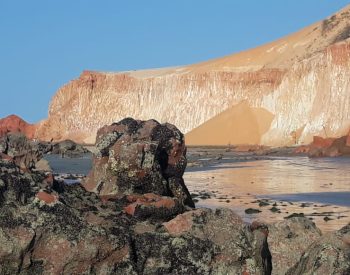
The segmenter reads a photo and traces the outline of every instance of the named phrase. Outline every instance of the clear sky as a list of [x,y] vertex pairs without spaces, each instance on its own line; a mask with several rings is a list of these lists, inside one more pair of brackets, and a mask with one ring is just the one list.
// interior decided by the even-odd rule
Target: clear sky
[[257,46],[276,39],[323,19],[350,3],[350,0],[174,0],[99,0],[51,0],[0,0],[0,117],[15,113],[32,123],[46,118],[49,101],[59,87],[71,80],[78,77],[83,70],[118,71],[189,64],[222,56]]

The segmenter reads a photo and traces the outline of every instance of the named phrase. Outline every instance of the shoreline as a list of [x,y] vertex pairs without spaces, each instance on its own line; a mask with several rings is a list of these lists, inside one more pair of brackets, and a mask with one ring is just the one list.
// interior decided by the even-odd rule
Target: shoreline
[[[331,198],[332,202],[312,200],[312,194],[326,196],[334,194],[332,190],[338,184],[334,182],[315,184],[313,192],[294,192],[282,191],[288,186],[270,186],[276,188],[280,188],[282,192],[275,190],[270,195],[261,188],[265,185],[260,181],[273,182],[284,176],[284,168],[287,174],[290,169],[294,169],[299,173],[304,170],[315,170],[314,174],[308,175],[309,178],[329,169],[333,171],[329,164],[339,161],[350,161],[348,158],[330,159],[326,158],[318,159],[310,159],[304,156],[287,153],[290,149],[274,152],[270,155],[262,155],[255,152],[239,152],[222,148],[195,148],[191,147],[188,153],[189,164],[184,176],[187,185],[196,202],[196,206],[214,208],[227,207],[238,213],[245,221],[250,222],[257,220],[263,221],[268,223],[282,220],[291,215],[305,216],[314,221],[323,232],[335,231],[350,221],[350,204],[342,205],[344,200],[337,202],[337,198]],[[273,169],[279,166],[279,174],[271,175],[260,166],[271,164]],[[259,181],[251,180],[252,176],[248,172],[248,178],[242,179],[244,175],[243,170],[249,171],[253,174],[260,173],[263,178]],[[232,183],[221,184],[233,175],[230,174],[236,174]],[[304,174],[295,174],[295,181],[298,181],[298,177],[302,178]],[[348,193],[344,189],[339,193],[346,197]],[[314,165],[308,165],[305,161],[310,161]],[[305,198],[308,193],[311,199]],[[241,185],[248,180],[245,186]]]
[[[350,206],[316,202],[306,200],[301,197],[304,193],[298,194],[285,192],[280,194],[267,194],[256,192],[258,182],[250,183],[244,192],[238,190],[235,182],[232,186],[227,186],[223,189],[218,188],[218,185],[224,178],[219,178],[214,174],[220,173],[224,170],[228,171],[232,170],[253,169],[255,167],[250,167],[252,163],[277,162],[286,159],[291,159],[300,161],[306,158],[299,155],[281,154],[286,151],[275,152],[274,155],[257,155],[256,152],[239,152],[222,148],[212,148],[190,147],[187,154],[188,164],[184,177],[186,183],[196,204],[196,207],[207,207],[211,208],[226,207],[231,209],[238,213],[245,221],[250,222],[254,220],[261,220],[269,223],[275,221],[282,220],[290,215],[304,213],[305,216],[311,219],[325,232],[332,231],[340,228],[339,223],[345,224],[350,215]],[[69,184],[79,183],[83,177],[82,173],[68,173],[61,170],[60,172],[54,171],[57,179],[64,180]],[[67,162],[70,167],[77,165],[81,165],[81,159],[88,163],[87,158],[67,159],[57,157],[58,162]],[[332,185],[323,187],[322,193],[332,195],[330,191]],[[191,179],[192,174],[198,174],[207,175],[207,177]],[[253,212],[248,214],[245,212],[248,208]],[[68,164],[63,164],[60,169],[64,168]],[[72,179],[70,174],[73,174],[73,178],[78,178],[78,180]],[[289,200],[294,195],[294,201]],[[317,190],[309,194],[315,194]],[[327,161],[327,158],[320,161]],[[301,169],[306,169],[301,165]],[[90,170],[85,167],[85,171]],[[50,158],[56,158],[51,155]]]

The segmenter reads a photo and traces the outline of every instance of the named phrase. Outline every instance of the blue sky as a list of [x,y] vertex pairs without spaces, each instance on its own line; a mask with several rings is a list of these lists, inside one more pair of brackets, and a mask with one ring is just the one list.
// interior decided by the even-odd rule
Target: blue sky
[[32,0],[0,0],[0,117],[15,113],[32,123],[47,117],[48,104],[57,89],[70,80],[78,77],[83,70],[117,71],[148,68],[189,64],[222,56],[257,46],[286,35],[330,15],[350,3],[350,0],[184,0],[167,1],[163,0],[105,0],[101,1],[83,0]]

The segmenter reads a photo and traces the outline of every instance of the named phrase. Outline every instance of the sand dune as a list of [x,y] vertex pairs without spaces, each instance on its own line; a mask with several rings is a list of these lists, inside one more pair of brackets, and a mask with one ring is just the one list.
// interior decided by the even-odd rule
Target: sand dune
[[187,145],[217,145],[240,144],[259,144],[262,136],[269,128],[274,117],[273,114],[262,108],[251,108],[246,101],[242,101],[242,102],[226,110],[190,132],[185,136]]

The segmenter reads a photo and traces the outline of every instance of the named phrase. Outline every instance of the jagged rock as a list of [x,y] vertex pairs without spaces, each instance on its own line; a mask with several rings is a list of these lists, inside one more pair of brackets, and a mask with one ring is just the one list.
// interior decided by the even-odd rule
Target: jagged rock
[[170,124],[159,124],[156,120],[138,121],[131,118],[128,118],[109,126],[105,126],[99,130],[97,135],[96,146],[98,153],[94,155],[93,162],[93,168],[84,185],[87,190],[95,192],[100,195],[127,194],[138,194],[153,193],[162,196],[168,196],[178,198],[180,202],[191,207],[195,206],[186,187],[182,178],[187,163],[186,154],[186,149],[183,134],[174,126]]
[[[69,186],[55,181],[39,172],[23,173],[12,163],[0,161],[0,274],[151,274],[245,274],[270,274],[271,264],[266,240],[267,228],[263,226],[253,228],[248,226],[232,211],[220,209],[215,211],[204,209],[187,212],[169,221],[167,218],[158,220],[144,220],[145,216],[129,215],[123,211],[122,207],[136,199],[115,198],[102,200],[95,194],[87,191],[80,185]],[[147,198],[153,202],[160,202],[167,199],[154,195],[146,194],[138,197],[136,201]],[[174,224],[184,219],[192,225],[180,230],[174,230]],[[160,205],[166,207],[171,201],[163,201]]]
[[348,225],[335,232],[325,234],[318,240],[308,247],[308,248],[303,254],[300,259],[292,268],[288,270],[287,275],[316,275],[333,274],[346,275],[350,274],[350,223]]
[[132,251],[129,230],[129,222],[126,216],[120,216],[115,208],[111,203],[103,204],[95,194],[87,192],[80,186],[64,186],[57,183],[52,183],[45,181],[45,176],[40,173],[23,173],[13,164],[0,161],[0,264],[0,274],[75,274],[79,273],[92,274],[135,274],[132,259]]
[[[165,223],[163,225],[167,232],[177,240],[178,246],[183,248],[183,252],[190,250],[188,254],[196,253],[193,249],[187,246],[188,244],[185,240],[192,237],[196,242],[209,242],[213,244],[214,250],[210,251],[203,250],[203,252],[198,251],[200,257],[207,257],[207,260],[212,262],[211,266],[203,265],[198,274],[270,274],[271,270],[271,257],[268,246],[267,239],[268,233],[267,226],[262,224],[255,224],[255,226],[249,226],[236,214],[228,209],[218,209],[214,210],[206,209],[198,209],[184,213]],[[152,269],[154,275],[158,270]],[[150,256],[145,255],[148,261]]]
[[24,134],[18,133],[12,133],[4,136],[0,138],[0,153],[4,154],[12,158],[13,162],[22,168],[31,169],[35,167],[35,163],[41,159],[43,155],[43,149],[39,143],[28,140]]
[[273,264],[272,274],[285,274],[287,270],[296,264],[304,251],[315,241],[320,238],[321,232],[312,221],[307,218],[295,217],[268,225],[269,232],[268,241],[269,247],[272,257],[272,266]]
[[76,143],[71,140],[63,140],[65,141],[58,142],[52,145],[52,149],[50,150],[52,154],[58,154],[62,156],[63,157],[77,157],[81,156],[85,153],[88,153],[89,151],[81,145],[80,145]]

